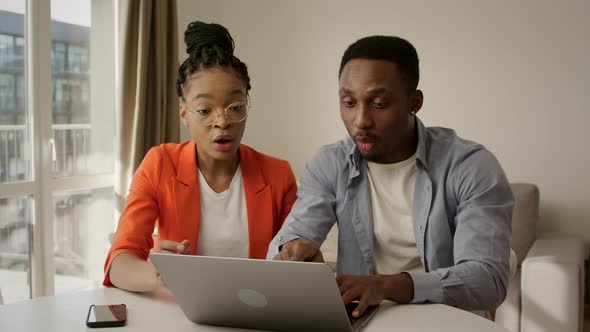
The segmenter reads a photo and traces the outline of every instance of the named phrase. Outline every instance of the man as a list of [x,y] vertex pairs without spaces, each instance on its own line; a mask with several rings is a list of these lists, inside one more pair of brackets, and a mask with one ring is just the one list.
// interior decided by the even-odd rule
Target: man
[[353,315],[359,317],[368,306],[378,304],[384,299],[402,303],[443,303],[472,311],[485,317],[504,300],[508,282],[513,196],[504,172],[495,157],[481,145],[459,138],[453,130],[442,128],[426,128],[416,115],[423,105],[423,93],[418,89],[419,69],[417,52],[409,42],[397,37],[373,36],[361,39],[349,46],[342,57],[339,75],[340,114],[350,137],[331,145],[323,146],[308,164],[298,192],[298,199],[280,231],[271,243],[267,257],[281,260],[324,261],[319,248],[333,224],[337,223],[339,232],[338,241],[337,280],[344,302],[359,301]]

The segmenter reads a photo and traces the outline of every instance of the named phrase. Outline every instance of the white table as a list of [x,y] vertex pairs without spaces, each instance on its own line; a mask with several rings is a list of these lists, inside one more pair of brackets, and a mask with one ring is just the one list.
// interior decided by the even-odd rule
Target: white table
[[[98,289],[30,300],[0,306],[0,332],[24,331],[58,331],[62,332],[79,331],[111,332],[118,331],[154,331],[158,332],[179,331],[253,331],[195,324],[186,319],[180,308],[169,293],[163,292],[148,294],[136,294],[112,288]],[[423,332],[434,331],[438,332],[451,331],[504,332],[508,331],[494,323],[465,311],[440,304],[418,305],[396,305],[386,302],[368,324],[364,331],[419,331]],[[115,304],[126,303],[128,310],[127,326],[120,328],[112,328],[105,330],[90,329],[84,326],[88,308],[91,304]]]
[[[0,269],[0,293],[5,304],[21,301],[29,298],[29,286],[27,280],[28,276],[26,271],[19,271],[3,269]],[[54,275],[55,293],[60,294],[75,291],[80,291],[94,289],[101,286],[101,281],[91,280],[72,276],[62,275]]]

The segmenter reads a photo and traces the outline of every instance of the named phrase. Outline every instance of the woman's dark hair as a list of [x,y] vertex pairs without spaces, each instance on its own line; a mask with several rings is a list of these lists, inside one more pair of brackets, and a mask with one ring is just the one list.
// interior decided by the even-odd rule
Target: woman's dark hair
[[183,85],[188,77],[192,74],[201,70],[207,69],[218,66],[221,67],[230,67],[234,69],[240,79],[246,83],[247,91],[251,90],[250,80],[246,65],[233,55],[234,47],[234,43],[233,39],[226,28],[221,25],[213,23],[210,24],[196,21],[189,24],[184,34],[184,38],[186,46],[186,51],[189,55],[187,59],[180,65],[176,85],[177,93],[179,97],[183,98]]

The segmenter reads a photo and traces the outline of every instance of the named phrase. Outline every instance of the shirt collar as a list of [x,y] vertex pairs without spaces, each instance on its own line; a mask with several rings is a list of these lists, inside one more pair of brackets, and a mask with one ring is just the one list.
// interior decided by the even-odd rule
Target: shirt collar
[[416,125],[418,137],[418,141],[416,153],[416,160],[420,161],[420,162],[425,169],[428,170],[428,159],[427,161],[428,143],[427,130],[421,120],[416,116]]

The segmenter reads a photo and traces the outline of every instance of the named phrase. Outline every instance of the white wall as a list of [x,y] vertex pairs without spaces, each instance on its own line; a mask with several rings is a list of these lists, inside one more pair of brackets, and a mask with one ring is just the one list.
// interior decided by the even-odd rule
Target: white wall
[[[181,36],[189,22],[196,20],[221,23],[228,28],[236,43],[236,54],[248,65],[252,80],[253,111],[249,119],[244,142],[264,152],[289,160],[297,176],[302,174],[305,163],[319,146],[344,137],[345,132],[338,113],[337,72],[341,55],[347,46],[359,38],[372,34],[398,35],[411,41],[417,48],[421,62],[421,87],[425,96],[425,104],[419,115],[426,125],[452,127],[463,137],[483,143],[499,158],[511,181],[537,183],[542,197],[542,219],[539,232],[555,231],[582,234],[590,242],[590,184],[587,128],[590,122],[590,36],[590,1],[468,1],[358,1],[178,0],[179,30]],[[181,60],[186,56],[181,46]]]

